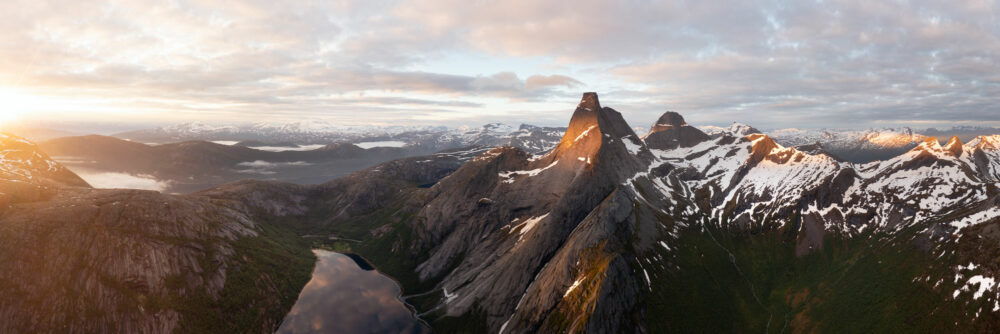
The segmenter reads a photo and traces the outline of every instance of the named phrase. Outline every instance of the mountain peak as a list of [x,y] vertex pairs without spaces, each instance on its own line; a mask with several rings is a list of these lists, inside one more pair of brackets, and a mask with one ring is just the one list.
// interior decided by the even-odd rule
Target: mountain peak
[[917,147],[922,147],[931,149],[935,150],[939,150],[942,149],[942,148],[939,141],[936,137],[926,137],[922,139],[922,143]]
[[676,112],[672,111],[667,111],[662,115],[652,127],[651,132],[656,132],[662,130],[684,126],[688,125],[684,119],[683,116]]
[[712,138],[700,130],[687,124],[683,117],[678,113],[671,111],[667,111],[658,119],[644,139],[650,148],[663,150],[672,149],[679,147],[691,147]]
[[585,92],[577,108],[578,110],[581,109],[596,111],[601,109],[601,106],[599,102],[598,96],[596,92]]
[[762,132],[754,127],[747,124],[741,123],[734,123],[728,127],[728,131],[736,135],[741,136],[747,136],[753,134],[761,134]]
[[[649,155],[648,150],[641,149],[642,141],[635,134],[620,113],[611,108],[601,106],[596,93],[589,92],[583,94],[583,98],[573,114],[567,129],[560,142],[550,154],[551,159],[558,160],[566,160],[570,163],[560,163],[561,166],[590,165],[601,160],[620,160],[634,151],[634,155]],[[547,163],[552,160],[546,160],[539,163]],[[625,141],[632,144],[626,147]],[[623,151],[616,153],[612,151]]]
[[571,145],[581,139],[581,137],[588,135],[591,130],[597,128],[597,135],[600,136],[600,131],[598,123],[598,114],[601,110],[601,106],[599,102],[597,94],[593,92],[586,92],[583,96],[572,116],[570,122],[564,135],[559,144],[560,147]]
[[949,152],[950,152],[955,156],[961,156],[963,149],[963,144],[957,136],[953,136],[945,146],[944,149]]
[[1000,149],[1000,135],[986,135],[982,136],[978,136],[969,143],[971,146],[981,150],[984,149],[988,149],[992,150],[996,149]]

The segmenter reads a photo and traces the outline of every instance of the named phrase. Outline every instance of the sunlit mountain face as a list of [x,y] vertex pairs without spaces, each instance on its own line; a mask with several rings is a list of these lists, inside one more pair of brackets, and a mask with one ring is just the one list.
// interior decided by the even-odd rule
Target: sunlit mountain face
[[0,248],[0,333],[674,333],[678,332],[851,333],[994,333],[1000,331],[1000,87],[995,73],[1000,73],[1000,7],[991,2],[774,2],[440,1],[112,1],[0,1]]

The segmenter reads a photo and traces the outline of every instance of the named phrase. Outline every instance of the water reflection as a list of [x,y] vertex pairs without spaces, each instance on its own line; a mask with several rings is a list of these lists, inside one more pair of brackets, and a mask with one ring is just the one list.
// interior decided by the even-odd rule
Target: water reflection
[[430,331],[415,318],[410,311],[398,298],[400,290],[394,281],[376,271],[362,258],[352,258],[343,254],[321,250],[314,250],[318,260],[311,279],[302,290],[298,299],[276,333],[429,333]]

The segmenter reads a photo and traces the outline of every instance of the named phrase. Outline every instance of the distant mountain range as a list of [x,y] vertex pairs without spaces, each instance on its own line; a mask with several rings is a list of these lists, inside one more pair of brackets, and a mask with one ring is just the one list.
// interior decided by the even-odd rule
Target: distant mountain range
[[168,143],[197,140],[208,141],[254,141],[262,143],[293,143],[297,145],[391,141],[401,141],[412,147],[427,151],[434,151],[469,146],[487,146],[514,145],[533,152],[543,151],[549,148],[562,132],[563,128],[540,127],[529,125],[514,126],[498,123],[487,124],[479,128],[450,128],[439,126],[388,126],[344,127],[322,122],[301,122],[282,124],[260,123],[236,126],[213,126],[202,123],[194,122],[168,126],[147,130],[132,131],[113,135],[116,137],[143,143]]
[[[175,193],[188,193],[247,178],[284,181],[302,184],[316,184],[347,175],[363,168],[394,159],[472,147],[515,146],[530,152],[540,152],[550,149],[564,130],[524,125],[517,128],[501,124],[488,124],[479,129],[435,132],[380,128],[372,133],[364,133],[362,129],[349,128],[342,132],[327,132],[330,128],[317,128],[315,132],[303,132],[301,127],[270,127],[256,126],[251,128],[217,127],[189,124],[184,126],[164,127],[154,131],[119,135],[125,137],[133,136],[131,141],[114,137],[93,135],[57,138],[40,143],[41,148],[99,187],[107,187],[99,181],[111,178],[145,179],[156,184],[151,189]],[[185,139],[185,141],[153,145],[139,142],[152,139],[163,140]],[[302,144],[325,141],[329,144]]]
[[[941,141],[902,129],[849,132],[781,130],[763,134],[746,125],[702,130],[688,124],[679,113],[666,112],[643,134],[636,133],[617,110],[602,106],[596,93],[585,93],[566,127],[551,148],[533,152],[513,146],[467,148],[389,161],[316,186],[247,179],[181,197],[126,190],[94,190],[70,174],[36,147],[18,139],[3,143],[22,147],[41,162],[13,163],[21,175],[48,175],[51,196],[9,202],[0,212],[0,268],[18,268],[0,274],[0,331],[269,332],[304,282],[297,274],[309,270],[307,248],[321,246],[360,254],[401,283],[404,298],[436,332],[494,333],[741,332],[995,332],[1000,330],[1000,181],[1000,135]],[[118,141],[107,151],[170,156],[157,162],[208,160],[225,167],[246,157],[228,158],[229,146],[202,142],[174,144],[154,153],[140,153],[158,147]],[[459,135],[462,144],[495,137],[508,144],[519,129],[493,125],[474,131],[489,136]],[[853,151],[902,152],[879,160],[856,162],[842,156]],[[335,235],[305,246],[300,235]],[[0,184],[0,192],[11,193],[22,178]],[[67,153],[99,145],[61,145]],[[257,155],[264,151],[243,148],[234,150]],[[341,143],[338,149],[360,150]],[[853,159],[875,157],[868,152]]]
[[[295,144],[301,146],[344,142],[349,143],[399,141],[424,153],[469,146],[479,146],[490,147],[504,145],[519,147],[531,153],[543,152],[552,148],[565,128],[553,127],[541,127],[525,124],[518,126],[500,123],[487,124],[479,128],[451,128],[440,126],[375,126],[359,127],[339,126],[324,122],[264,123],[237,125],[215,126],[197,122],[192,122],[151,129],[120,133],[113,136],[133,141],[147,143],[170,143],[195,140],[212,141],[253,141],[265,146],[275,143]],[[919,130],[904,127],[859,130],[847,129],[828,129],[806,130],[793,128],[762,131],[750,125],[734,122],[730,127],[698,126],[699,130],[712,137],[717,137],[723,133],[738,136],[760,133],[766,134],[780,144],[787,146],[819,145],[826,152],[843,160],[853,162],[868,162],[891,158],[915,147],[927,137],[947,138],[958,136],[960,140],[969,141],[977,136],[1000,133],[1000,129],[981,127],[956,127],[946,130],[929,129]]]

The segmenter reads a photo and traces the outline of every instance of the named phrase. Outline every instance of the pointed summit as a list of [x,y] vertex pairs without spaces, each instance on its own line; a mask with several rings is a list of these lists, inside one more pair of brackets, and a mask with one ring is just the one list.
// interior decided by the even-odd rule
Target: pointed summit
[[942,148],[939,141],[936,137],[926,137],[922,139],[922,141],[917,147],[917,149],[922,149],[941,150]]
[[[601,106],[596,93],[589,92],[584,94],[572,117],[565,133],[557,146],[543,159],[533,162],[542,166],[547,166],[555,161],[560,161],[557,168],[564,169],[574,169],[580,166],[594,167],[600,164],[614,170],[614,174],[628,173],[641,167],[644,168],[645,160],[653,160],[650,152],[624,119],[620,113],[611,108]],[[616,176],[609,179],[617,179]]]
[[620,113],[611,108],[601,107],[597,93],[587,92],[583,96],[572,116],[566,131],[555,151],[562,152],[572,146],[586,146],[590,148],[588,151],[594,152],[602,146],[602,138],[620,138],[635,134]]
[[646,135],[645,140],[649,148],[666,150],[681,147],[690,147],[702,142],[710,139],[710,136],[698,129],[687,124],[682,116],[678,113],[672,111],[668,111],[663,114],[651,128],[650,133]]
[[601,109],[601,106],[599,102],[598,96],[596,92],[585,92],[577,108],[578,110],[583,109],[596,111]]
[[963,144],[957,136],[953,136],[946,145],[943,149],[949,152],[953,155],[957,157],[962,155],[963,151]]
[[571,118],[570,122],[565,133],[560,142],[560,146],[573,143],[578,140],[580,136],[598,127],[598,113],[601,109],[597,93],[593,92],[588,92],[583,94],[582,98]]

